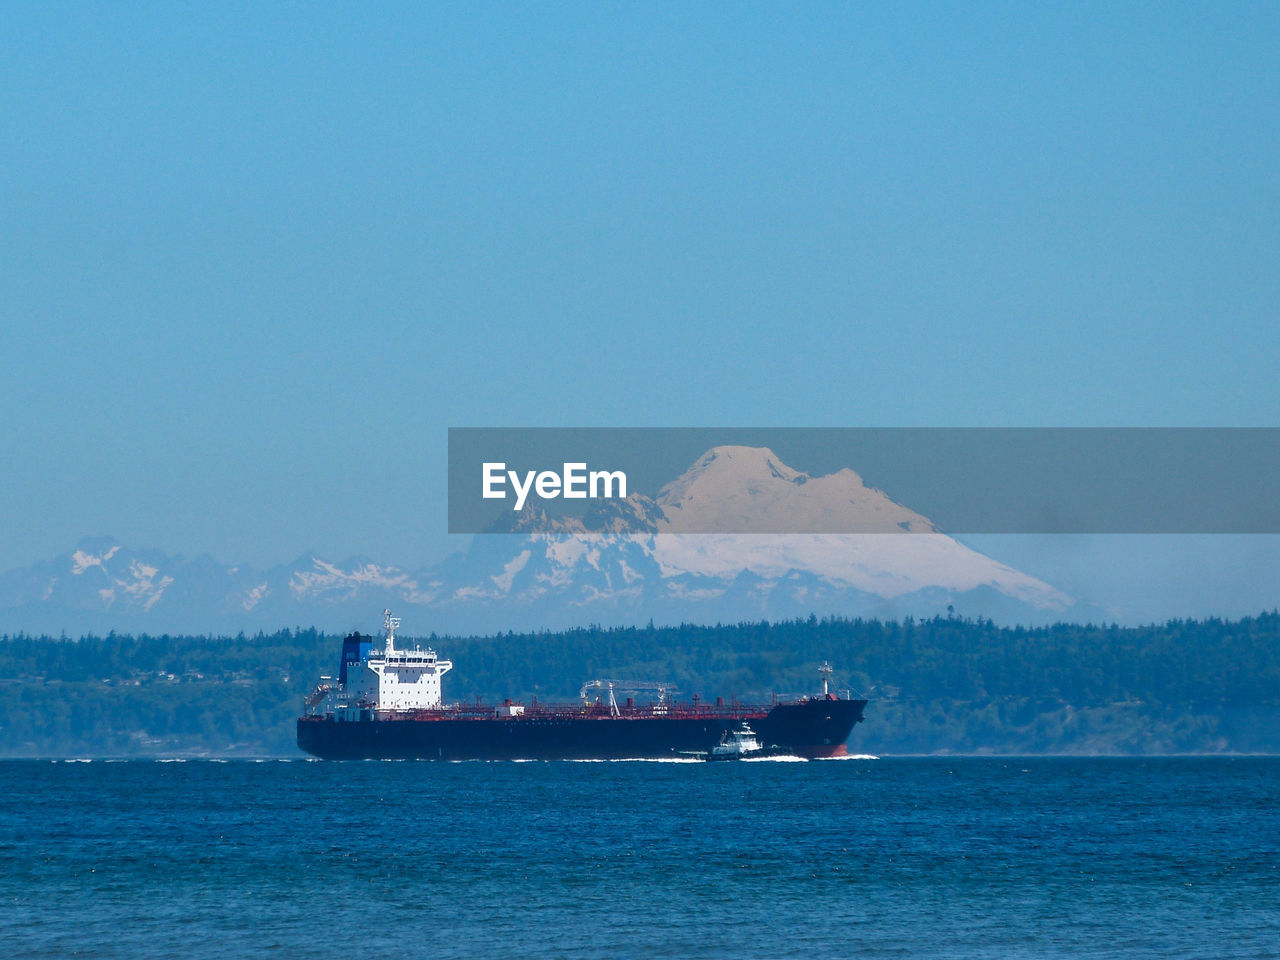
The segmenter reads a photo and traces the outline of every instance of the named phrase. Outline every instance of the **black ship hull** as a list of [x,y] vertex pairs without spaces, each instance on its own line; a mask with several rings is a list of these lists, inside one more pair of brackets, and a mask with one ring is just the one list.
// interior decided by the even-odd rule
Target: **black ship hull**
[[828,697],[758,708],[746,707],[705,712],[673,710],[666,714],[630,713],[616,716],[605,713],[536,712],[510,718],[442,710],[399,716],[380,714],[362,720],[339,721],[327,716],[305,716],[297,721],[298,745],[306,752],[323,759],[540,760],[575,759],[662,759],[711,750],[727,732],[746,720],[764,746],[808,758],[843,756],[847,751],[846,741],[855,724],[862,720],[866,701]]

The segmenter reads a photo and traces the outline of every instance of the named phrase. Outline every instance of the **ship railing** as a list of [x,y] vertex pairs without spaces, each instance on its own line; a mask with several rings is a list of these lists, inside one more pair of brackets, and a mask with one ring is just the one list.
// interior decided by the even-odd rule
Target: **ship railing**
[[741,718],[744,714],[764,716],[773,706],[764,704],[735,703],[715,705],[711,704],[677,702],[634,704],[617,704],[616,712],[605,702],[593,702],[585,705],[580,702],[559,703],[538,702],[525,705],[524,717],[553,716],[569,716],[638,718],[691,718],[726,719]]
[[714,704],[677,702],[617,705],[616,712],[605,702],[593,702],[584,705],[580,702],[535,702],[517,705],[525,707],[523,713],[500,717],[497,705],[482,703],[462,703],[438,707],[403,710],[375,710],[375,718],[386,720],[478,720],[501,719],[516,722],[542,718],[601,718],[638,719],[653,718],[676,719],[720,719],[729,720],[766,716],[772,708],[771,704],[740,703]]
[[456,719],[493,719],[496,715],[496,707],[491,705],[461,704],[438,707],[397,710],[375,710],[375,717],[380,720],[395,719],[431,720]]

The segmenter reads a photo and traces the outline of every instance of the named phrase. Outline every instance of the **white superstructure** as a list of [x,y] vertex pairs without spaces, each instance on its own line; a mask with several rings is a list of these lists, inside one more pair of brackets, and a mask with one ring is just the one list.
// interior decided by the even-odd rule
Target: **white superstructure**
[[[321,715],[331,713],[338,719],[358,719],[362,710],[405,711],[442,708],[441,677],[453,667],[451,661],[439,659],[434,649],[415,646],[411,649],[396,648],[395,633],[401,622],[387,610],[384,614],[384,646],[381,652],[375,652],[356,635],[356,657],[349,659],[344,647],[344,667],[345,681],[322,683],[307,703],[308,713]],[[369,648],[366,655],[361,649],[362,645]]]
[[736,729],[726,731],[718,744],[713,747],[707,757],[708,760],[732,759],[738,759],[761,750],[762,745],[751,728],[746,721],[742,721]]

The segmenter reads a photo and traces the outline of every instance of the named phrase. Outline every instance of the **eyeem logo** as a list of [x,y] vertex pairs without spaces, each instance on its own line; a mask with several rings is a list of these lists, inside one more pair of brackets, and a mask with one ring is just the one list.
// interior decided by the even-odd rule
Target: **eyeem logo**
[[530,492],[534,492],[540,499],[553,499],[560,497],[567,499],[627,498],[627,480],[624,471],[587,471],[586,462],[565,462],[560,473],[549,470],[539,471],[529,470],[522,477],[516,470],[507,470],[506,462],[483,462],[482,467],[483,484],[482,495],[484,499],[507,499],[506,485],[509,481],[515,496],[513,510],[518,511],[522,509]]

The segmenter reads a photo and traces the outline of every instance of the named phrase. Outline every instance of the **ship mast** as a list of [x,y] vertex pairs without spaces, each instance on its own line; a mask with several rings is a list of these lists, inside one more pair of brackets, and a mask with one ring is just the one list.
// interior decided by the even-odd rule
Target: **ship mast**
[[824,698],[828,696],[828,686],[829,678],[834,671],[828,661],[824,661],[822,665],[818,668],[819,672],[822,676],[822,694]]
[[389,609],[384,609],[384,628],[386,632],[385,640],[386,642],[386,654],[389,658],[394,652],[394,632],[400,625],[400,618],[393,617]]

